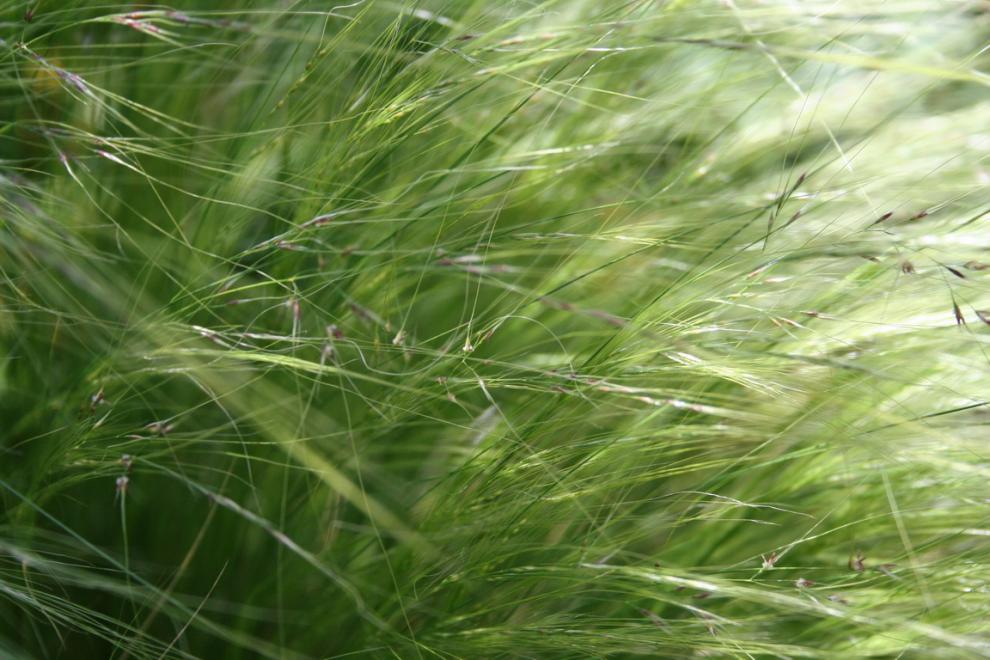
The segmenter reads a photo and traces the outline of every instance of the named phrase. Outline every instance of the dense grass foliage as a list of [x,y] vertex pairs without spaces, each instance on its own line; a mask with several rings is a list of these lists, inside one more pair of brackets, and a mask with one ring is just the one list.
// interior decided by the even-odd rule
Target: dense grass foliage
[[6,658],[169,658],[988,657],[990,608],[990,376],[990,163],[990,4],[982,0],[353,0],[186,0],[170,6],[64,0],[0,0],[0,656]]

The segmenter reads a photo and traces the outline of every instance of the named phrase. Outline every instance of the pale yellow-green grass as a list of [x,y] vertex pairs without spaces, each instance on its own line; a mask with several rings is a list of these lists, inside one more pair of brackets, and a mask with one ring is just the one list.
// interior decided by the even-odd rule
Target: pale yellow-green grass
[[0,0],[0,656],[15,658],[568,658],[593,657],[965,658],[990,656],[990,416],[990,233],[990,4],[982,0],[672,0],[437,1],[191,0],[173,6]]

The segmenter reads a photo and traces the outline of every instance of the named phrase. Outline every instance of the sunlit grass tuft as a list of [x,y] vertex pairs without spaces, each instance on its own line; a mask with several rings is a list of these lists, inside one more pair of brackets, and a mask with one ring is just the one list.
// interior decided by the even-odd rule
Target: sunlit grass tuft
[[713,1],[383,2],[182,2],[174,6],[0,1],[0,615],[0,655],[7,657],[387,658],[588,657],[989,657],[990,520],[986,440],[989,318],[988,8],[981,2]]

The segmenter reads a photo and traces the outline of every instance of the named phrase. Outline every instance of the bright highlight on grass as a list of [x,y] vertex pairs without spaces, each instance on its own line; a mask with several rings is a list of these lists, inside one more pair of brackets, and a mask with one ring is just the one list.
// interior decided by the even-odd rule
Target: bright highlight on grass
[[990,657],[990,162],[990,4],[982,0],[535,0],[177,1],[174,6],[70,0],[0,0],[0,656],[7,658],[951,658]]

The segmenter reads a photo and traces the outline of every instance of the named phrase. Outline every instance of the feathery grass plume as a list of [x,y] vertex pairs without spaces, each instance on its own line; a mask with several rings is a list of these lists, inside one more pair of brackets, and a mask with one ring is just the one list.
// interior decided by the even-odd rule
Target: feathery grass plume
[[0,650],[3,657],[223,658],[756,657],[990,657],[990,461],[987,456],[988,332],[990,6],[981,0],[838,0],[422,1],[190,0],[167,5],[7,0],[0,4]]

